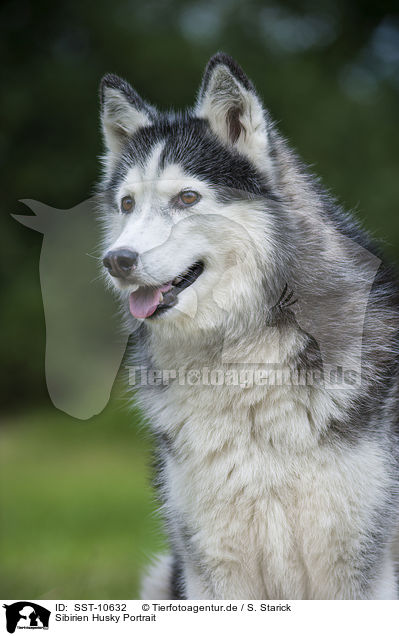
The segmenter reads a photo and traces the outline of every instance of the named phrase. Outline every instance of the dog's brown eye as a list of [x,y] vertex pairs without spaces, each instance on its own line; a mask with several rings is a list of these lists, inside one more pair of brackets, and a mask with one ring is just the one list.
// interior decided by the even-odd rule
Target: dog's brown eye
[[185,191],[182,191],[179,196],[180,201],[185,205],[187,206],[192,205],[198,201],[200,197],[198,193],[194,191],[190,191],[189,190]]
[[133,198],[129,196],[126,196],[121,199],[121,211],[124,213],[128,213],[132,210],[134,206],[134,202]]

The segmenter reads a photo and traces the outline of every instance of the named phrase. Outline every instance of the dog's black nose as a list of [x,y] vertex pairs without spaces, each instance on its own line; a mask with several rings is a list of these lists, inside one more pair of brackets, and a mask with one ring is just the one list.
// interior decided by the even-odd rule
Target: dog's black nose
[[111,251],[107,253],[103,260],[103,264],[112,276],[122,278],[127,278],[136,266],[138,261],[138,254],[128,249],[118,249],[120,250]]

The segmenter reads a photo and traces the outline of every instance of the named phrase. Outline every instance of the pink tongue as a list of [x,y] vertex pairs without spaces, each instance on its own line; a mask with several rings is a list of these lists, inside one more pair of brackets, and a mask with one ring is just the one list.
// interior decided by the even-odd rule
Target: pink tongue
[[158,288],[140,287],[134,292],[130,294],[129,301],[129,306],[131,314],[136,318],[146,318],[152,315],[159,305],[161,293],[168,291],[173,286],[170,282]]

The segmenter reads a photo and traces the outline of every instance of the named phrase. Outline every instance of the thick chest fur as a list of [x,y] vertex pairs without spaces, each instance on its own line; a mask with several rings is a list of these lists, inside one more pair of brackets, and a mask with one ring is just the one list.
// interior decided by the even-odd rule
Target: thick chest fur
[[[303,387],[277,387],[226,392],[226,387],[184,387],[175,385],[156,395],[156,413],[152,412],[154,428],[164,441],[163,487],[166,513],[174,542],[184,564],[189,598],[342,598],[359,596],[359,590],[341,589],[352,579],[342,569],[353,568],[354,572],[363,566],[358,554],[368,539],[373,516],[383,498],[388,484],[383,455],[378,446],[369,441],[354,448],[335,446],[321,437],[321,421],[328,408],[322,398]],[[364,466],[369,468],[365,478]]]

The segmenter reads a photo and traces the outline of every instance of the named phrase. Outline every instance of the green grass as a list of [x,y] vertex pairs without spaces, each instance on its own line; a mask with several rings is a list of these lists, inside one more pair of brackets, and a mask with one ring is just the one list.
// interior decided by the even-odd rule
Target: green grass
[[6,418],[1,422],[0,433],[1,570],[0,597],[4,599],[26,598],[39,599],[98,599],[137,598],[140,574],[153,553],[165,548],[151,486],[149,466],[150,446],[145,434],[137,428],[138,415],[123,411],[110,404],[102,414],[86,422],[73,419],[54,409]]

